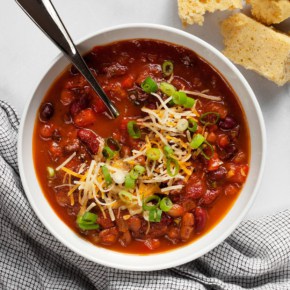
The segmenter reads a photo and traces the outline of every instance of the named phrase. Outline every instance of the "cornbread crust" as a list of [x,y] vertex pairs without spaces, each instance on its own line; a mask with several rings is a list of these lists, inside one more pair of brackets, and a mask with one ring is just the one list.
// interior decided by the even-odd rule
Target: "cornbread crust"
[[213,12],[217,10],[230,10],[238,8],[242,8],[242,0],[178,0],[178,13],[183,25],[192,24],[198,23],[196,24],[202,25],[204,21],[204,14],[207,12]]
[[254,17],[259,21],[267,25],[276,24],[281,22],[285,20],[290,17],[290,1],[288,0],[247,0],[247,3],[251,4],[252,6],[251,12]]
[[243,66],[248,69],[254,70],[275,83],[280,86],[290,81],[290,38],[288,35],[277,32],[271,28],[263,25],[241,13],[238,13],[228,18],[222,22],[221,27],[222,34],[224,37],[225,48],[223,53],[234,62]]

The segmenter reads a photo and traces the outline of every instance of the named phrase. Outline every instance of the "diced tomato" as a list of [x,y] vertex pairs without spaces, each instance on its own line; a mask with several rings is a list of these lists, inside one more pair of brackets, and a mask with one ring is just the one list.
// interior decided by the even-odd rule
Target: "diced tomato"
[[195,173],[193,174],[192,174],[187,183],[185,187],[185,196],[188,198],[198,199],[199,198],[205,193],[206,189],[206,184],[204,178],[200,175]]
[[144,244],[148,249],[153,250],[157,249],[160,245],[160,243],[159,239],[147,239],[144,243]]
[[224,134],[220,135],[218,137],[218,142],[219,146],[223,148],[227,146],[228,144],[229,146],[230,141],[228,136]]
[[127,89],[132,88],[132,87],[134,83],[134,79],[132,75],[127,76],[122,82],[121,85],[123,89]]
[[106,111],[106,107],[103,101],[98,97],[97,97],[92,101],[92,105],[91,106],[93,110],[97,113],[101,113]]
[[55,142],[51,142],[49,149],[49,151],[53,159],[55,159],[61,156],[62,156],[62,148]]
[[206,104],[205,107],[204,113],[207,112],[215,112],[219,114],[220,116],[220,118],[224,119],[227,115],[228,114],[228,110],[223,104],[215,102],[210,102]]
[[233,162],[237,164],[240,164],[246,161],[246,155],[243,151],[239,151],[241,152],[238,152],[236,156],[234,157]]
[[211,143],[215,143],[217,139],[217,135],[213,132],[210,132],[207,137],[207,141],[209,141]]
[[76,126],[81,127],[86,127],[95,123],[97,119],[95,112],[90,108],[83,110],[78,113],[73,119]]
[[213,171],[218,169],[220,165],[224,164],[223,163],[219,158],[218,154],[215,151],[211,159],[209,160],[207,169],[210,171]]
[[245,182],[248,172],[249,166],[244,164],[240,165],[238,165],[233,163],[229,163],[227,164],[226,165],[227,170],[228,168],[227,180],[231,182],[240,183],[240,184]]
[[62,104],[66,106],[67,105],[71,104],[74,100],[75,98],[74,94],[71,90],[66,89],[62,90],[62,91],[60,95],[60,100]]

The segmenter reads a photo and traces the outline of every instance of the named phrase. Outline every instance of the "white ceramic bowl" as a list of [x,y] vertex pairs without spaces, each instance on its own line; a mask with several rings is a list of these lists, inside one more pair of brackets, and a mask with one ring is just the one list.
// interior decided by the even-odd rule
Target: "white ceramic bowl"
[[60,220],[43,195],[35,173],[32,151],[32,141],[35,118],[39,107],[45,94],[54,80],[64,69],[69,64],[63,55],[59,55],[48,69],[27,104],[22,117],[19,136],[18,157],[20,173],[24,188],[31,205],[39,218],[49,231],[59,240],[73,251],[92,261],[108,266],[126,270],[141,270],[146,271],[163,269],[179,265],[195,259],[203,255],[215,247],[230,235],[239,224],[252,204],[260,182],[265,160],[265,129],[261,110],[254,94],[246,80],[231,62],[211,45],[192,35],[176,29],[159,25],[145,24],[128,24],[107,29],[99,32],[81,41],[78,46],[81,52],[85,53],[95,46],[121,40],[137,38],[147,38],[163,40],[181,45],[194,51],[219,70],[231,85],[238,96],[243,107],[249,124],[251,140],[251,158],[249,175],[243,189],[233,207],[220,223],[208,233],[196,241],[186,246],[167,252],[149,255],[126,254],[112,251],[96,246],[78,237],[65,223]]

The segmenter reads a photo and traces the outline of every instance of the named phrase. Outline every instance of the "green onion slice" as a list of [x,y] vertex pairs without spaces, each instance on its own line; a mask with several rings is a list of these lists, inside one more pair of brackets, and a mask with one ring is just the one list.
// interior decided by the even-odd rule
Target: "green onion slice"
[[172,62],[170,61],[164,61],[162,65],[162,71],[165,76],[169,76],[173,73],[173,69],[174,67]]
[[184,119],[180,119],[178,122],[176,127],[178,131],[182,132],[186,130],[187,129],[189,124],[188,120]]
[[105,165],[101,167],[102,172],[104,176],[104,178],[107,184],[110,185],[112,183],[112,179],[108,169],[106,165]]
[[118,141],[111,137],[106,140],[106,144],[111,150],[116,151],[120,151],[121,147]]
[[192,119],[189,119],[188,122],[189,122],[188,126],[188,130],[192,132],[192,133],[196,132],[198,126],[197,122]]
[[161,200],[160,205],[160,209],[165,212],[167,212],[172,208],[173,204],[171,200],[167,197],[165,197]]
[[108,159],[112,159],[114,157],[115,153],[116,152],[112,150],[109,146],[105,146],[103,149],[102,153],[104,157]]
[[135,139],[137,139],[141,137],[141,132],[139,127],[135,121],[129,121],[127,124],[127,129],[130,136],[131,137]]
[[166,95],[170,97],[171,96],[176,92],[176,90],[174,86],[170,84],[165,82],[161,82],[159,87],[162,92]]
[[[205,140],[203,144],[203,147],[201,153],[207,160],[210,160],[213,156],[214,152],[214,148],[213,147],[209,142]],[[209,148],[211,153],[209,154],[211,155],[208,155],[203,151],[207,148]]]
[[91,230],[98,229],[100,225],[96,224],[97,216],[96,214],[88,212],[87,211],[84,215],[80,216],[77,217],[77,223],[79,227],[83,230]]
[[[160,203],[160,197],[156,195],[152,195],[148,197],[143,201],[143,210],[147,210],[149,211],[153,209],[157,209]],[[147,204],[153,201],[154,201],[157,203],[150,205]]]
[[172,156],[170,155],[173,155],[174,151],[173,150],[170,146],[166,145],[167,146],[164,146],[163,150],[165,155],[167,158]]
[[157,148],[151,148],[147,150],[146,153],[147,158],[151,160],[158,160],[161,156],[161,150]]
[[[168,175],[172,177],[176,176],[178,174],[179,170],[179,165],[178,161],[172,158],[168,158],[166,162],[166,166]],[[172,169],[172,164],[173,166],[173,172]]]
[[183,106],[186,108],[192,108],[193,107],[195,103],[195,99],[188,97],[187,98],[186,102]]
[[161,220],[162,214],[162,210],[158,209],[151,209],[149,212],[149,221],[152,222],[160,222]]
[[[207,126],[208,125],[212,125],[216,124],[219,120],[220,118],[220,114],[215,112],[207,112],[203,114],[200,117],[199,121],[203,124]],[[214,119],[212,122],[211,120],[213,116],[214,118]],[[210,118],[210,122],[209,120]]]
[[135,179],[133,179],[130,175],[129,173],[127,176],[126,174],[125,181],[125,188],[128,189],[134,189],[135,187]]
[[119,196],[122,201],[126,203],[131,203],[133,199],[133,195],[129,192],[124,190],[122,190],[119,192]]
[[141,87],[146,93],[149,93],[156,92],[158,89],[157,83],[150,77],[148,77],[142,82]]
[[47,169],[47,175],[49,179],[53,179],[55,176],[55,172],[54,168],[48,166],[46,169]]
[[204,136],[200,134],[196,134],[196,136],[195,134],[191,142],[190,141],[190,145],[192,149],[196,149],[200,147],[204,142],[205,141],[205,137]]
[[186,104],[188,97],[186,94],[187,93],[177,91],[175,93],[174,91],[173,98],[173,102],[178,105],[182,105],[182,106]]
[[145,167],[144,167],[140,165],[136,165],[130,172],[130,174],[129,172],[131,178],[134,179],[136,179],[145,172]]

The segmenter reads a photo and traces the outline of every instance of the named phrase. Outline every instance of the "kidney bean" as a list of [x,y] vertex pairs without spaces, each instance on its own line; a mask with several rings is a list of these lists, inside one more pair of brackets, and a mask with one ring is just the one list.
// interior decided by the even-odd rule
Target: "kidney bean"
[[80,140],[85,144],[92,154],[97,154],[99,149],[100,139],[100,137],[92,131],[87,129],[80,129],[77,131],[77,135]]
[[185,193],[186,197],[196,199],[200,198],[205,192],[206,190],[206,186],[204,178],[203,178],[198,174],[192,174],[192,175],[188,181],[185,188]]
[[106,229],[101,231],[99,235],[101,245],[102,244],[108,246],[114,245],[117,241],[118,237],[119,234],[117,229],[115,228],[117,227],[113,227],[113,228]]
[[220,120],[219,123],[219,127],[224,130],[230,130],[237,126],[237,122],[236,121],[233,117],[229,116],[226,116],[225,119]]
[[207,212],[204,208],[198,207],[197,207],[195,211],[195,231],[198,233],[202,231],[205,227],[207,220]]
[[182,205],[185,211],[188,212],[189,212],[196,208],[196,202],[194,200],[189,199],[185,200],[183,203],[182,201]]
[[227,173],[227,171],[225,167],[221,166],[217,169],[217,170],[209,172],[208,174],[207,172],[207,176],[210,180],[214,181],[218,181],[221,180],[226,177]]
[[127,232],[122,233],[121,237],[119,239],[119,243],[124,247],[126,247],[131,243],[132,239],[131,235],[129,231],[125,231]]
[[237,154],[238,150],[237,146],[233,143],[232,143],[228,145],[224,148],[224,150],[225,154],[222,156],[224,160],[228,160],[232,158]]
[[203,196],[199,201],[199,205],[207,205],[205,206],[209,205],[215,201],[217,197],[221,194],[221,189],[210,189],[212,190],[207,190],[205,194]]
[[70,197],[66,194],[68,193],[64,192],[60,191],[55,194],[56,200],[59,205],[63,207],[71,205],[70,204]]
[[44,121],[45,122],[51,119],[54,114],[54,108],[52,104],[50,103],[45,103],[41,106],[40,111],[40,117],[41,121]]
[[225,195],[227,196],[231,196],[237,194],[239,190],[239,187],[237,185],[233,184],[230,184],[226,186],[225,191]]
[[173,204],[172,208],[167,212],[168,215],[172,217],[179,217],[183,215],[184,213],[184,209],[181,205],[177,204]]
[[90,103],[90,98],[86,95],[82,95],[81,97],[72,102],[72,103],[70,107],[70,113],[73,117],[75,116],[81,111],[89,107]]
[[159,223],[152,223],[150,227],[149,236],[152,238],[156,238],[163,237],[167,232],[167,225],[166,225]]
[[52,134],[52,140],[56,142],[60,142],[62,137],[60,131],[57,129],[55,129]]

